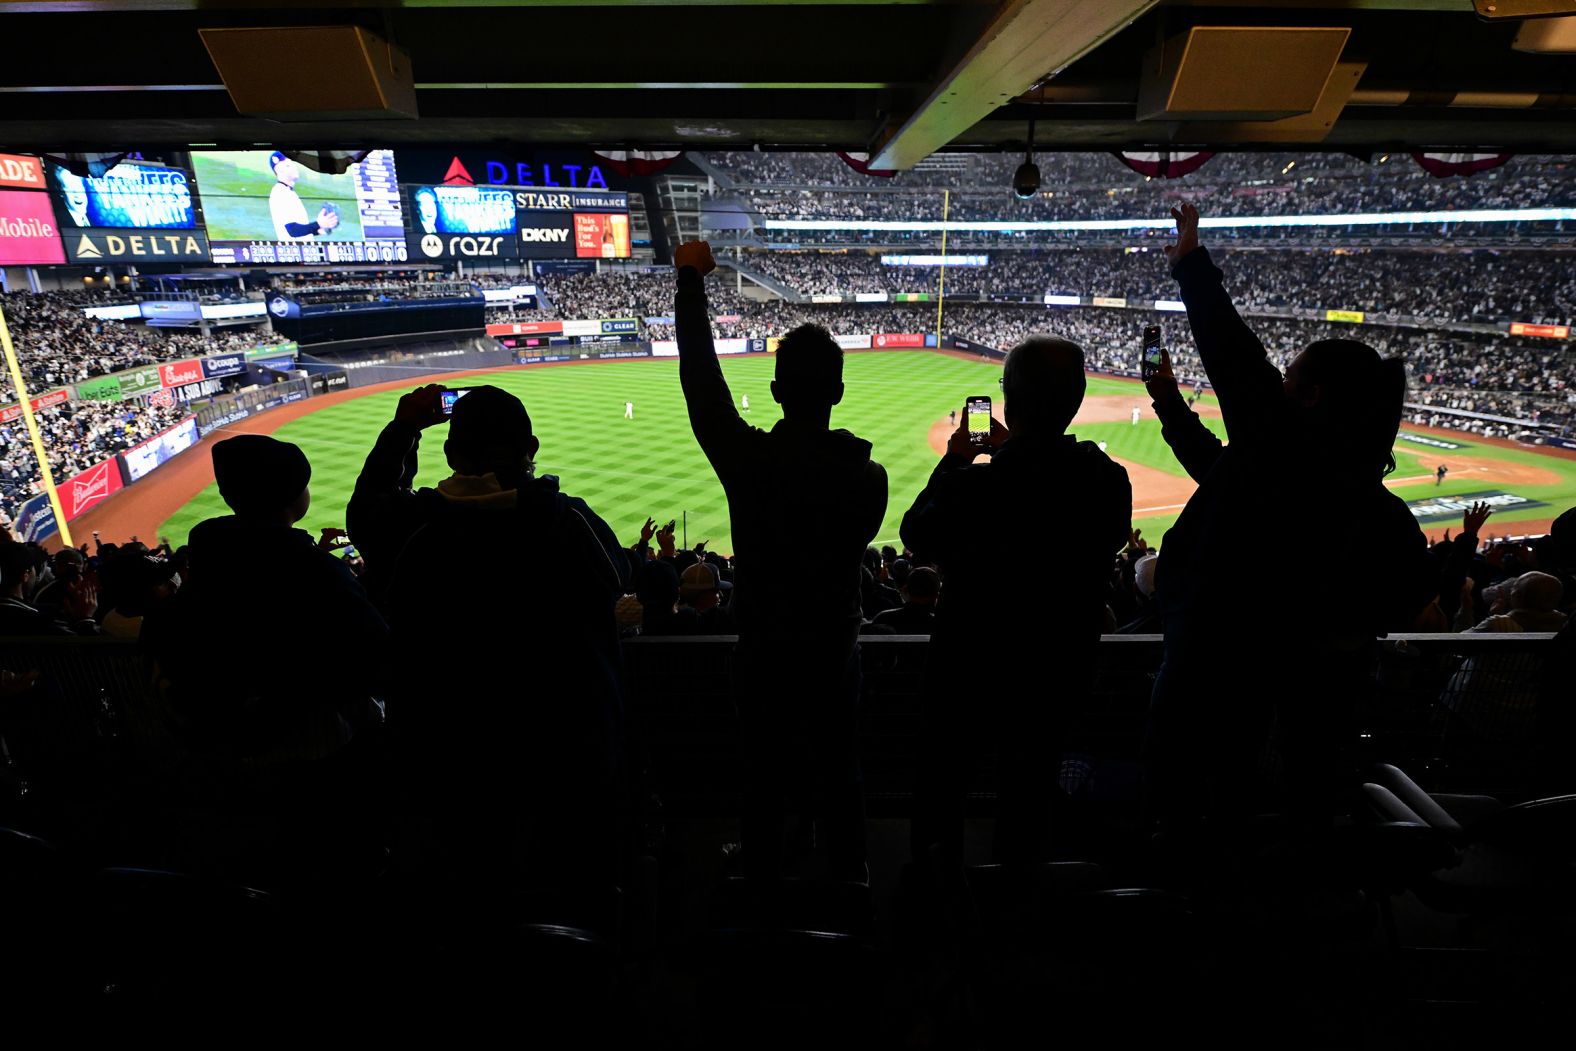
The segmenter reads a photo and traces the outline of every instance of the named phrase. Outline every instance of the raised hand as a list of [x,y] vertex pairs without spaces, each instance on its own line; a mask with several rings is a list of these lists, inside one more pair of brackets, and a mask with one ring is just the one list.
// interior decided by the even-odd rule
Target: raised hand
[[1171,214],[1176,223],[1177,239],[1176,244],[1164,246],[1163,250],[1172,266],[1176,265],[1182,258],[1199,246],[1198,235],[1199,213],[1191,203],[1185,203],[1171,209]]
[[674,254],[674,266],[677,271],[691,266],[703,277],[715,270],[716,264],[708,241],[689,241],[680,245]]
[[62,603],[63,610],[74,620],[87,620],[93,617],[98,607],[97,589],[86,577],[70,582],[66,587],[66,595]]
[[1179,397],[1179,390],[1168,349],[1162,346],[1160,363],[1156,372],[1145,384],[1146,390],[1153,401],[1158,402],[1171,397]]
[[665,558],[671,558],[676,555],[676,551],[674,534],[676,522],[671,521],[655,534],[659,547],[659,556]]
[[403,395],[398,402],[395,415],[396,421],[418,429],[423,429],[442,422],[447,418],[442,411],[441,395],[444,388],[437,384],[428,384]]
[[346,530],[333,527],[325,527],[320,530],[320,537],[317,545],[320,550],[331,551],[347,546],[349,541],[345,539],[348,535]]
[[1475,535],[1479,533],[1482,527],[1493,512],[1489,505],[1485,502],[1474,502],[1464,514],[1463,519],[1463,533]]
[[653,519],[648,517],[641,528],[640,533],[639,546],[643,548],[649,545],[651,539],[656,532],[656,527]]

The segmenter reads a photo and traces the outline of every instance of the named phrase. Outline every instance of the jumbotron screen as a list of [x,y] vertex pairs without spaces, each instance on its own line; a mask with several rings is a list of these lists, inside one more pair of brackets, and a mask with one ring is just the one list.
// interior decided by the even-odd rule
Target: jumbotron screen
[[406,261],[407,255],[402,209],[393,151],[376,150],[338,176],[318,173],[274,150],[200,152],[191,153],[204,218],[216,263],[346,263]]
[[412,225],[409,233],[411,258],[432,260],[557,259],[626,259],[632,254],[628,194],[622,191],[483,186],[459,184],[410,187]]

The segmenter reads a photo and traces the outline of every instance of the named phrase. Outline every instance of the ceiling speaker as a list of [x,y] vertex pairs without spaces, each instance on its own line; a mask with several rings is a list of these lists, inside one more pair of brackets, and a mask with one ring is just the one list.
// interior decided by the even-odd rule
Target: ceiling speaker
[[1272,120],[1310,113],[1316,108],[1351,32],[1349,28],[1194,27],[1152,48],[1144,60],[1136,114],[1139,120]]
[[412,119],[418,117],[415,90],[409,55],[366,29],[355,26],[308,26],[208,29],[198,31],[239,113],[281,121]]

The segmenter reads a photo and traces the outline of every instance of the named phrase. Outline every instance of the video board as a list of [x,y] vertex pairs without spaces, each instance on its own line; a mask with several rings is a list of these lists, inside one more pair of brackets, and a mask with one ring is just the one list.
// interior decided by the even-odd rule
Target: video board
[[318,173],[274,150],[244,151],[193,151],[191,155],[213,262],[258,264],[403,262],[408,258],[401,198],[392,150],[375,150],[340,175]]
[[524,187],[461,185],[409,186],[410,257],[419,260],[470,260],[482,262],[504,259],[619,259],[631,256],[631,242],[628,193],[579,189],[544,190]]
[[49,182],[68,261],[85,263],[208,262],[209,248],[205,234],[197,223],[191,180],[185,170],[161,165],[122,162],[100,176],[82,176],[57,163],[48,166]]

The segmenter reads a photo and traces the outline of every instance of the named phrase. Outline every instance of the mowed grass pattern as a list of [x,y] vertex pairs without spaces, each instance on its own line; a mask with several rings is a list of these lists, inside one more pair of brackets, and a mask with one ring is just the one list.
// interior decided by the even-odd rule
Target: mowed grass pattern
[[[469,384],[490,383],[515,393],[527,404],[541,445],[537,471],[559,476],[565,491],[584,498],[627,541],[634,541],[645,518],[688,520],[688,541],[708,540],[717,551],[732,552],[725,496],[691,433],[674,360],[647,360],[508,370],[474,375]],[[849,354],[845,360],[845,398],[831,420],[871,441],[889,476],[888,512],[877,542],[899,542],[899,522],[936,463],[927,438],[932,425],[971,395],[988,394],[1000,405],[1000,365],[919,351]],[[314,412],[279,429],[277,437],[300,444],[313,464],[313,506],[303,525],[311,530],[344,524],[344,509],[372,440],[392,416],[399,392],[368,395]],[[1077,426],[1079,438],[1106,442],[1110,455],[1173,474],[1183,474],[1161,436],[1160,425],[1147,410],[1137,426],[1125,421]],[[781,416],[768,391],[775,361],[769,357],[722,359],[735,402],[749,395],[748,422],[768,430]],[[1513,490],[1549,503],[1555,512],[1576,500],[1576,462],[1474,444],[1467,455],[1532,462],[1561,473],[1560,485]],[[211,485],[167,521],[160,533],[179,545],[196,522],[228,511]],[[434,485],[445,476],[441,425],[424,436],[418,485]],[[1429,481],[1399,491],[1405,499],[1490,488],[1480,480],[1452,478],[1438,490]],[[1403,477],[1432,471],[1434,452],[1397,448]],[[1156,541],[1175,518],[1175,510],[1144,512],[1142,498],[1137,516],[1147,537]],[[1090,378],[1089,395],[1139,396],[1140,386],[1121,380]],[[1553,517],[1549,507],[1495,518],[1496,526],[1521,517]],[[1066,515],[1080,514],[1080,493],[1065,493]],[[635,419],[623,420],[624,402],[635,402]],[[783,543],[792,543],[794,523],[784,522]]]

